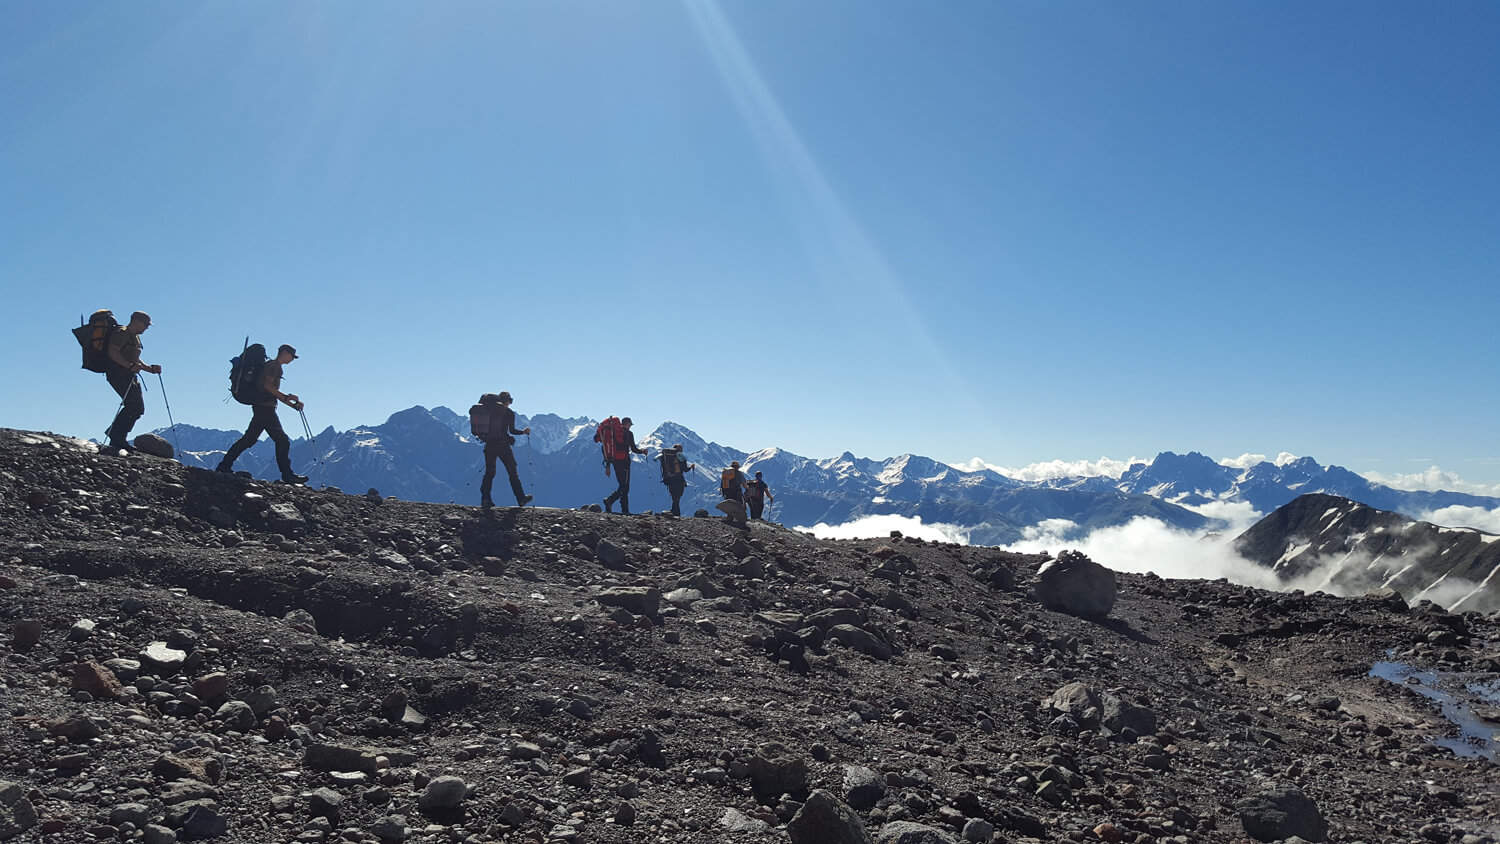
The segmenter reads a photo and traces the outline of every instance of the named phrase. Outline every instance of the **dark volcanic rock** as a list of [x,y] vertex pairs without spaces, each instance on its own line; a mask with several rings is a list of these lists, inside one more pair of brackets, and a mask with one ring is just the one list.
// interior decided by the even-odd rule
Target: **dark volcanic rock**
[[1246,832],[1257,840],[1269,842],[1297,836],[1309,841],[1320,842],[1327,839],[1328,826],[1315,802],[1299,789],[1282,785],[1242,799],[1235,804],[1236,811]]
[[[1108,616],[1054,611],[1035,592],[1045,557],[898,537],[826,542],[772,524],[431,504],[250,481],[151,458],[102,454],[61,437],[0,431],[0,630],[31,620],[28,648],[9,651],[0,671],[0,783],[0,830],[14,840],[167,842],[215,832],[223,843],[439,840],[686,844],[704,840],[876,841],[885,836],[967,841],[1226,841],[1309,813],[1258,795],[1269,778],[1303,789],[1338,840],[1488,841],[1500,812],[1500,775],[1489,761],[1452,753],[1495,753],[1487,731],[1459,740],[1424,694],[1441,690],[1486,713],[1471,691],[1500,681],[1500,622],[1387,595],[1349,600],[1119,572]],[[1368,677],[1372,663],[1389,660],[1422,677],[1419,685]],[[628,570],[608,568],[594,552],[607,542],[628,553]]]
[[828,791],[820,789],[812,793],[788,824],[787,831],[792,844],[871,844],[871,840],[857,814],[848,806],[842,803]]
[[1102,617],[1108,615],[1116,602],[1117,582],[1115,573],[1077,552],[1064,551],[1056,559],[1043,565],[1039,571],[1033,588],[1038,600],[1049,608],[1084,617]]

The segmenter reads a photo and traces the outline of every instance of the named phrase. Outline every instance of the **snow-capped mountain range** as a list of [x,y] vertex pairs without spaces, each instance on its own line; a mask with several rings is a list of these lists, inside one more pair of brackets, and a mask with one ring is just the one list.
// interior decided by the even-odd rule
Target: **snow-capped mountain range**
[[[1223,525],[1191,508],[1212,502],[1247,502],[1265,514],[1305,492],[1326,491],[1384,509],[1413,514],[1452,504],[1497,508],[1500,499],[1456,493],[1414,493],[1381,487],[1338,467],[1322,467],[1308,457],[1282,466],[1266,462],[1245,470],[1222,466],[1202,455],[1164,453],[1151,462],[1133,465],[1120,478],[1094,477],[1021,482],[990,469],[967,471],[912,453],[877,461],[847,453],[824,459],[806,458],[775,447],[749,452],[709,441],[682,425],[668,421],[638,440],[654,457],[660,448],[680,442],[693,466],[683,504],[687,513],[716,504],[719,471],[737,459],[746,473],[763,472],[775,499],[766,517],[792,526],[837,525],[869,515],[901,515],[957,527],[975,544],[1004,545],[1021,539],[1026,529],[1045,521],[1067,520],[1079,534],[1146,516],[1182,530],[1202,531]],[[408,500],[477,503],[482,446],[469,436],[467,416],[443,407],[400,410],[381,425],[318,432],[313,441],[293,440],[293,465],[317,486],[333,486],[358,494],[370,489]],[[605,474],[594,434],[597,420],[540,414],[518,418],[518,427],[532,427],[532,436],[519,438],[515,448],[523,484],[539,506],[570,508],[598,502],[616,486]],[[240,432],[176,426],[184,463],[212,468]],[[670,504],[655,462],[636,456],[631,491],[632,511],[665,510]],[[241,457],[237,467],[263,478],[275,477],[271,443],[264,440]],[[503,505],[508,491],[503,476],[496,481],[496,497]]]
[[1105,477],[1067,478],[1041,482],[1056,488],[1083,489],[1112,489],[1129,494],[1145,494],[1188,507],[1198,507],[1213,502],[1244,502],[1265,515],[1305,493],[1326,493],[1341,496],[1373,507],[1414,517],[1448,506],[1496,507],[1500,498],[1446,491],[1406,491],[1380,485],[1339,466],[1323,466],[1310,457],[1292,458],[1284,462],[1263,461],[1246,468],[1223,465],[1202,454],[1163,452],[1149,463],[1134,463],[1117,479]]

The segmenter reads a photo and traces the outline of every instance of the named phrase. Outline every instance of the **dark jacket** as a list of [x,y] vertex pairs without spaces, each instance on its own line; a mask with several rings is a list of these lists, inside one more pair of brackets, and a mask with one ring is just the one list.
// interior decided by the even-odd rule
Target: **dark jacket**
[[489,440],[511,444],[515,442],[514,437],[501,433],[507,431],[513,435],[522,435],[526,431],[516,428],[516,417],[514,411],[506,405],[497,403],[490,406],[491,423],[491,432]]
[[647,449],[637,447],[635,437],[632,430],[622,429],[624,436],[623,443],[629,453],[644,455],[648,453]]

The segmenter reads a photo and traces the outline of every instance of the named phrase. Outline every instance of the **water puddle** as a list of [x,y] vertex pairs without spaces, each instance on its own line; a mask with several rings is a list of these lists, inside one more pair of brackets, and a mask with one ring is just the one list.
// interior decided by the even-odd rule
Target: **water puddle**
[[1492,715],[1500,710],[1500,679],[1490,675],[1469,675],[1420,669],[1400,662],[1383,661],[1374,663],[1368,675],[1402,685],[1437,703],[1443,716],[1458,728],[1459,736],[1434,738],[1433,744],[1448,749],[1459,757],[1484,759],[1500,765],[1500,724],[1483,718],[1479,711]]

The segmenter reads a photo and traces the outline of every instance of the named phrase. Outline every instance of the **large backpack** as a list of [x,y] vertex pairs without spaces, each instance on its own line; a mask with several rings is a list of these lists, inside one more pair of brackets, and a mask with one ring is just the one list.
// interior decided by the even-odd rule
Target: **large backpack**
[[600,443],[607,476],[612,462],[626,455],[624,440],[624,429],[619,417],[610,416],[599,424],[593,439]]
[[481,441],[485,441],[499,429],[496,423],[498,415],[494,412],[499,403],[499,394],[488,393],[481,395],[479,402],[469,408],[469,417],[472,435]]
[[105,373],[109,362],[108,345],[110,338],[120,326],[110,310],[100,309],[91,314],[86,323],[81,317],[79,327],[71,331],[82,347],[82,368],[97,373]]
[[247,336],[245,345],[241,355],[232,358],[229,377],[231,394],[237,402],[247,405],[253,405],[263,402],[266,396],[261,377],[268,358],[263,344],[249,344]]
[[659,456],[663,483],[669,483],[683,474],[681,453],[674,450],[663,451]]
[[728,494],[733,490],[737,491],[736,480],[738,470],[731,468],[727,468],[721,471],[721,492]]

